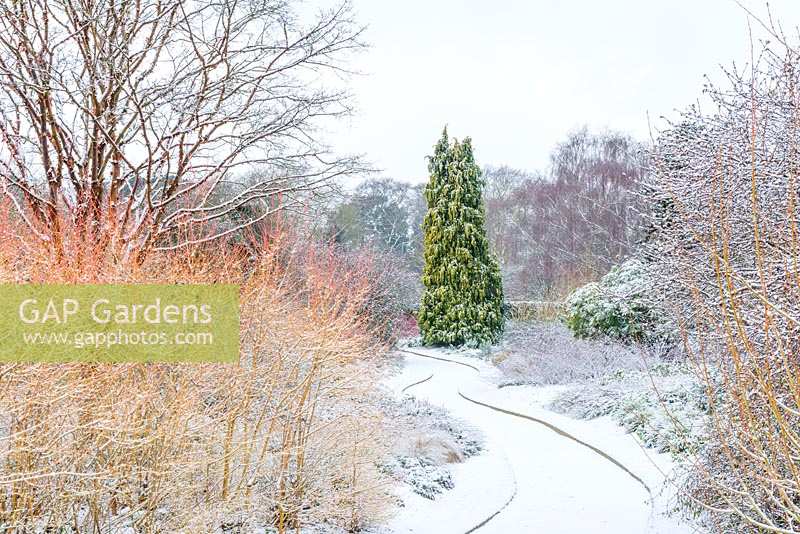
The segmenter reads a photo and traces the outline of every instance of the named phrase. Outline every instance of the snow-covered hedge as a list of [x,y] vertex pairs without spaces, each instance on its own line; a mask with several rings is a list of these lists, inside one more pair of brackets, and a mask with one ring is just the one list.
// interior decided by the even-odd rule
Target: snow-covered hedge
[[669,332],[663,318],[652,305],[649,281],[643,263],[636,259],[630,259],[615,267],[598,282],[589,283],[573,291],[565,301],[565,323],[577,338],[591,338],[608,337],[622,341],[649,342],[669,338]]

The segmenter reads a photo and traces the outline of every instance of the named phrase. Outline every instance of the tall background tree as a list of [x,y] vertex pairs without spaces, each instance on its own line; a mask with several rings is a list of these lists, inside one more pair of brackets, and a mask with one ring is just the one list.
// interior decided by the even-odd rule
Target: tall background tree
[[425,191],[428,208],[424,221],[424,264],[422,280],[425,287],[422,297],[418,319],[424,343],[435,345],[479,345],[495,341],[503,329],[502,303],[503,293],[498,262],[490,252],[485,227],[485,210],[482,197],[483,185],[480,168],[475,163],[470,138],[450,143],[446,128],[429,161],[430,180]]
[[417,187],[387,178],[367,179],[360,184],[333,209],[328,222],[328,232],[336,242],[349,248],[353,248],[367,244],[371,245],[381,250],[394,253],[401,256],[409,254],[412,248],[411,211],[415,196],[419,194]]
[[543,173],[527,173],[505,167],[487,167],[484,172],[488,235],[500,258],[504,280],[504,290],[511,300],[544,299],[559,299],[576,286],[598,278],[629,255],[641,237],[641,212],[644,204],[638,190],[644,166],[644,151],[642,145],[626,135],[612,132],[594,133],[581,129],[570,134],[564,142],[558,144],[552,154],[550,168]]

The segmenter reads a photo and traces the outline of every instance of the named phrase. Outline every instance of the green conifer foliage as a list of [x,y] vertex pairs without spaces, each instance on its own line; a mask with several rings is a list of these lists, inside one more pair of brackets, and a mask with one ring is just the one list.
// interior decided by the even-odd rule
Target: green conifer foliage
[[483,204],[481,171],[474,161],[471,140],[467,137],[463,142],[449,141],[446,127],[429,162],[430,180],[425,191],[428,208],[423,224],[424,236],[424,267],[422,279],[425,288],[418,315],[418,320],[424,343],[431,345],[458,345],[479,346],[496,341],[503,328],[502,302],[503,298],[501,277],[497,260],[490,252],[485,229],[485,209]]

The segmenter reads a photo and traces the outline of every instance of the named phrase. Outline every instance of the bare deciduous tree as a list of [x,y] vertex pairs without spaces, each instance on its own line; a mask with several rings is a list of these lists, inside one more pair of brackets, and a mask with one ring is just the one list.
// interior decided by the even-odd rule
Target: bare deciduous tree
[[[310,24],[303,23],[290,0],[88,0],[11,0],[0,3],[0,185],[30,231],[60,258],[70,229],[74,239],[92,242],[122,259],[135,259],[149,249],[183,246],[188,226],[215,222],[257,198],[276,197],[282,201],[262,204],[278,209],[358,165],[354,159],[332,157],[314,135],[320,120],[349,112],[347,95],[339,83],[348,53],[362,46],[348,3],[321,13]],[[226,184],[255,173],[256,177],[226,196],[216,193]],[[210,239],[237,229],[225,226],[191,239]],[[254,220],[270,215],[268,210],[255,215]]]
[[640,202],[636,192],[642,174],[644,152],[641,145],[623,134],[609,133],[593,134],[583,129],[570,135],[567,140],[557,146],[551,157],[551,168],[547,174],[536,175],[505,168],[490,168],[486,174],[487,222],[490,237],[503,265],[506,291],[513,298],[540,298],[549,294],[556,296],[575,285],[600,276],[630,253],[638,238],[638,206]]

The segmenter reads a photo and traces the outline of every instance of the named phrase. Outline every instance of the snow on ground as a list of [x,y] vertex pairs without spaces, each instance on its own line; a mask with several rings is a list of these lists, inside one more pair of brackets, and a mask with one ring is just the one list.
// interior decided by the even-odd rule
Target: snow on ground
[[410,396],[405,396],[399,399],[384,399],[383,408],[395,435],[390,447],[393,453],[381,468],[394,479],[410,486],[413,492],[429,499],[434,499],[442,492],[453,487],[450,465],[461,462],[481,451],[483,438],[476,430],[455,419],[444,409]]
[[703,384],[682,365],[676,364],[653,365],[648,371],[622,371],[597,379],[586,380],[572,385],[549,404],[547,408],[580,419],[590,419],[606,415],[628,431],[634,433],[649,448],[674,455],[683,460],[700,450],[706,438],[708,404]]
[[[512,533],[675,534],[694,531],[691,527],[665,515],[672,494],[668,485],[664,491],[665,474],[671,469],[669,457],[644,450],[632,435],[627,433],[606,416],[589,421],[573,419],[544,409],[561,391],[559,386],[540,387],[528,386],[497,388],[497,369],[485,361],[439,350],[414,348],[416,352],[463,362],[478,368],[478,372],[466,366],[403,353],[405,364],[402,371],[387,379],[389,387],[400,397],[404,387],[433,375],[430,379],[408,389],[406,393],[446,409],[479,430],[485,438],[483,453],[451,466],[454,488],[431,500],[415,494],[409,487],[402,488],[400,496],[404,504],[389,524],[392,533],[465,534],[500,510],[490,521],[476,531],[483,533]],[[641,484],[605,458],[537,423],[500,413],[464,400],[459,392],[476,400],[542,419],[605,451],[646,482],[655,496],[653,500]]]

